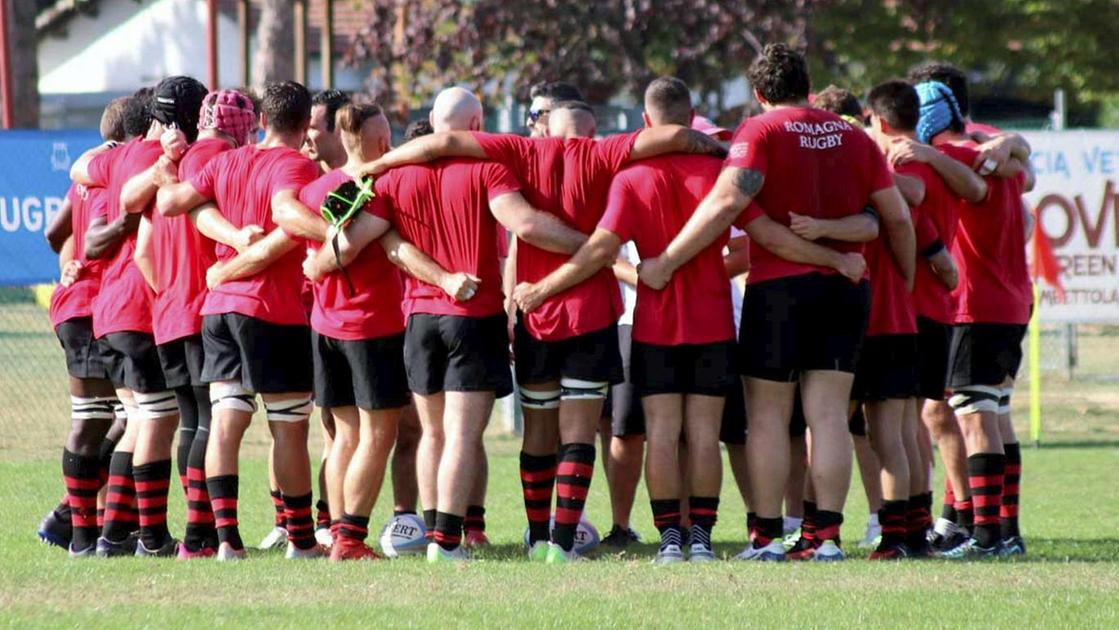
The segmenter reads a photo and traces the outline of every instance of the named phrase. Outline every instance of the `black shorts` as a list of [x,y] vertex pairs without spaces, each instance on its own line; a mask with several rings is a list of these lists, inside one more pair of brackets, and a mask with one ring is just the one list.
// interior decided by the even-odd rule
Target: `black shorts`
[[776,279],[747,285],[743,303],[739,345],[740,365],[743,374],[751,377],[782,382],[793,382],[805,371],[828,370],[854,373],[868,320],[870,299],[870,284],[865,280],[855,285],[841,275],[810,274]]
[[313,332],[314,394],[316,404],[323,407],[337,407],[354,406],[372,410],[400,408],[408,404],[410,395],[404,364],[404,333],[377,338],[357,340],[339,340]]
[[254,393],[299,393],[310,392],[312,388],[312,365],[310,327],[298,325],[278,325],[237,313],[218,314],[203,317],[203,341],[205,358],[202,380],[207,383],[222,381],[239,381],[243,387]]
[[605,417],[611,417],[612,435],[620,437],[642,435],[646,432],[643,408],[635,393],[631,378],[632,336],[632,325],[618,325],[618,341],[624,376],[624,381],[611,386],[603,413]]
[[958,325],[954,327],[949,358],[950,373],[948,386],[952,389],[972,385],[1000,387],[1007,378],[1016,378],[1022,359],[1022,343],[1027,329],[1027,325],[980,323]]
[[895,334],[891,335],[869,336],[865,338],[852,389],[851,399],[861,401],[881,401],[895,399],[908,399],[916,396],[918,392],[917,353],[918,336],[914,334]]
[[172,389],[184,386],[203,386],[202,373],[204,365],[204,356],[202,334],[172,340],[164,344],[158,345],[157,348],[167,387]]
[[720,430],[720,441],[729,445],[741,445],[746,443],[747,425],[745,402],[743,387],[740,376],[734,375],[733,382],[727,387],[724,407]]
[[734,341],[705,344],[669,346],[649,344],[634,341],[632,345],[632,362],[631,377],[636,394],[640,397],[662,394],[689,394],[711,396],[725,396],[728,389],[737,379],[733,369]]
[[408,318],[404,347],[404,356],[408,385],[412,392],[421,395],[431,395],[444,391],[477,392],[493,391],[498,399],[508,395],[513,391],[508,356],[507,318],[504,313],[482,318],[416,313]]
[[578,336],[556,341],[543,341],[535,338],[527,330],[519,314],[514,330],[515,370],[518,384],[527,385],[558,382],[563,378],[568,378],[591,382],[601,382],[616,384],[623,382],[624,374],[619,346],[617,325],[612,323],[605,328]]
[[166,391],[168,387],[165,381],[159,356],[152,335],[133,331],[123,331],[104,335],[98,340],[103,363],[107,366],[109,378],[115,386],[122,386],[139,393],[156,393]]
[[953,326],[922,317],[918,317],[918,372],[919,384],[918,395],[923,398],[941,401],[946,399],[946,395],[949,367],[949,356],[951,345]]
[[109,375],[105,364],[102,360],[102,353],[97,341],[93,336],[92,317],[78,317],[60,323],[55,329],[56,335],[64,351],[67,369],[70,376],[81,379],[107,379]]

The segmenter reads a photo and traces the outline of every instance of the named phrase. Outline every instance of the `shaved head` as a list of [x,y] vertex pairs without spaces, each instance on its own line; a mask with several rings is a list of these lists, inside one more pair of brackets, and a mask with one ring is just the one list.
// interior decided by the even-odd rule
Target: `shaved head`
[[460,87],[451,87],[439,93],[434,102],[430,115],[430,121],[435,132],[452,131],[473,131],[482,130],[483,108],[477,97],[470,91]]
[[554,105],[549,117],[548,125],[550,137],[570,138],[581,137],[592,138],[597,130],[597,123],[592,109],[586,103],[579,101],[563,101]]

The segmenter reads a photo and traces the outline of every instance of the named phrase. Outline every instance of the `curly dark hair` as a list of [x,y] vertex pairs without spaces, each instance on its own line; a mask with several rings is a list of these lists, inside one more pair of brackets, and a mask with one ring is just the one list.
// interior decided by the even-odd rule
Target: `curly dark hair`
[[747,72],[747,78],[755,90],[768,102],[772,104],[792,103],[806,99],[810,91],[810,80],[807,65],[804,57],[784,44],[766,44],[761,54],[752,63]]
[[261,101],[261,110],[265,117],[270,128],[281,133],[300,131],[309,123],[312,104],[312,97],[306,87],[299,83],[291,81],[269,83],[266,87]]
[[432,134],[434,130],[429,121],[425,119],[414,121],[408,124],[404,132],[404,141],[407,142],[419,137]]
[[960,69],[948,63],[937,61],[931,61],[911,68],[908,74],[908,80],[914,84],[922,83],[928,81],[935,81],[947,85],[952,92],[957,102],[962,116],[966,118],[970,115],[969,91],[967,75]]
[[126,135],[130,137],[142,136],[147,133],[152,121],[152,117],[150,105],[154,91],[153,87],[143,87],[136,91],[125,103],[123,114],[123,126]]

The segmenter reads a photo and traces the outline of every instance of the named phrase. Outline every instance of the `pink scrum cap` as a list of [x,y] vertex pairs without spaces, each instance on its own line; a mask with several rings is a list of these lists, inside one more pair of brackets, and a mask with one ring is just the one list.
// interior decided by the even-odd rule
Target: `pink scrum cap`
[[198,129],[214,129],[230,136],[240,141],[246,137],[249,132],[256,128],[257,122],[256,114],[252,102],[248,97],[236,90],[222,90],[214,92],[210,92],[203,101],[200,112]]
[[691,127],[695,130],[706,134],[720,141],[729,141],[733,133],[729,130],[716,125],[706,117],[694,115]]

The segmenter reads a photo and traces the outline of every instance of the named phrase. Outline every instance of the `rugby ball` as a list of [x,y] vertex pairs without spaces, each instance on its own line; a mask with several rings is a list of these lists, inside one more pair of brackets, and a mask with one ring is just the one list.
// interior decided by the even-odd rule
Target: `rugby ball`
[[393,558],[404,555],[425,553],[428,542],[425,537],[425,528],[422,518],[414,514],[402,514],[389,520],[382,529],[379,541],[382,552],[386,557]]
[[[576,529],[574,550],[581,555],[585,555],[597,547],[601,539],[598,531],[592,523],[584,516],[580,521]],[[523,542],[526,548],[529,546],[529,529],[526,527],[523,538]],[[554,527],[554,513],[550,519],[549,530],[551,531]]]

